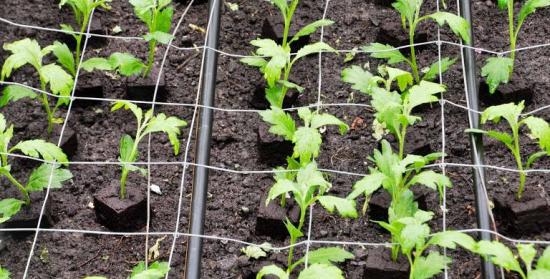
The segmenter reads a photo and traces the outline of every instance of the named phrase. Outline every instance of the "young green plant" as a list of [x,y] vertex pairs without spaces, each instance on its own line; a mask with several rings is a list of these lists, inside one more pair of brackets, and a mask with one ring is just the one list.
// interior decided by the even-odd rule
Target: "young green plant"
[[[41,48],[37,41],[26,38],[22,40],[4,44],[3,48],[11,53],[5,61],[2,68],[0,79],[2,82],[6,78],[11,76],[13,71],[27,65],[34,67],[38,74],[40,81],[40,88],[43,92],[38,94],[24,87],[15,85],[7,86],[3,91],[3,95],[0,101],[0,107],[5,106],[8,102],[28,98],[34,99],[39,97],[47,114],[48,126],[47,130],[50,135],[54,124],[62,124],[64,119],[55,117],[57,111],[60,106],[69,104],[70,98],[74,83],[73,76],[66,72],[62,67],[55,63],[43,65],[43,58],[52,52],[61,63],[62,66],[67,67],[72,62],[74,66],[74,60],[71,53],[66,45],[58,42],[44,48]],[[48,84],[51,94],[55,95],[57,100],[52,108],[48,95],[46,92]]]
[[132,111],[137,121],[136,135],[132,138],[130,135],[124,134],[120,141],[120,148],[119,160],[122,164],[122,173],[120,183],[120,199],[126,199],[126,180],[129,172],[139,171],[142,175],[146,175],[146,170],[131,164],[139,158],[139,152],[138,147],[140,142],[147,135],[154,133],[161,132],[166,133],[171,144],[172,144],[175,156],[179,154],[180,143],[178,137],[181,132],[181,128],[187,125],[185,121],[173,116],[168,117],[162,113],[154,115],[152,109],[148,111],[144,114],[141,108],[127,101],[116,101],[112,106],[111,111],[115,111],[121,108]]
[[[369,169],[369,174],[357,182],[353,187],[353,191],[348,195],[347,199],[354,200],[363,194],[366,198],[363,208],[363,212],[366,212],[369,200],[373,193],[382,188],[390,194],[391,198],[391,203],[388,210],[389,224],[406,217],[412,217],[419,211],[417,202],[414,201],[414,195],[410,187],[417,185],[422,185],[438,192],[442,199],[444,188],[453,186],[450,179],[443,174],[437,173],[432,170],[422,170],[425,166],[441,157],[442,153],[433,153],[425,156],[407,155],[403,160],[393,151],[390,145],[386,140],[382,140],[381,144],[382,146],[381,151],[375,150],[372,158],[368,158],[377,166]],[[397,259],[399,246],[393,246],[392,251],[393,260]],[[392,233],[392,242],[397,243],[393,235]]]
[[[511,152],[515,160],[519,172],[520,180],[519,186],[516,197],[520,200],[524,190],[526,175],[524,169],[530,168],[537,159],[550,154],[550,126],[544,119],[533,116],[527,116],[523,114],[524,105],[523,101],[518,104],[510,103],[487,108],[481,115],[481,124],[485,124],[488,120],[496,124],[503,118],[507,121],[511,131],[511,134],[494,130],[466,129],[467,132],[481,133],[503,143]],[[523,163],[520,146],[520,128],[525,125],[530,131],[529,138],[533,140],[537,141],[542,151],[536,152],[530,155],[525,163]]]
[[324,51],[329,51],[334,52],[335,50],[327,44],[322,42],[318,42],[307,45],[303,47],[294,55],[291,54],[291,44],[295,42],[301,37],[309,35],[315,32],[318,28],[333,24],[333,21],[324,19],[313,22],[304,27],[291,38],[288,37],[293,15],[300,0],[292,0],[289,2],[285,0],[270,0],[271,3],[279,8],[284,21],[283,41],[281,45],[270,39],[258,39],[251,41],[251,44],[257,48],[254,57],[249,57],[241,59],[242,63],[259,68],[267,82],[266,94],[266,98],[271,106],[282,108],[284,98],[290,88],[301,92],[305,89],[297,84],[289,81],[292,68],[297,61],[306,56]]
[[482,68],[481,75],[486,78],[490,93],[494,93],[500,84],[504,84],[508,83],[512,75],[515,63],[516,47],[519,32],[525,20],[528,16],[536,11],[536,9],[550,6],[550,0],[527,0],[520,9],[516,22],[514,14],[514,0],[498,0],[498,7],[502,10],[507,9],[508,13],[508,23],[510,47],[510,53],[509,57],[504,56],[492,57],[487,59],[485,64]]
[[[169,272],[170,268],[168,262],[153,262],[146,268],[144,261],[140,261],[136,266],[132,268],[132,271],[128,279],[160,279],[165,278],[166,274]],[[83,279],[108,279],[108,277],[100,276],[88,276]]]
[[[547,247],[539,258],[534,267],[533,266],[537,252],[533,245],[533,244],[516,244],[517,255],[509,248],[503,244],[497,241],[490,241],[482,240],[477,243],[477,248],[474,252],[479,254],[496,265],[503,268],[507,271],[512,271],[518,275],[521,279],[539,279],[550,278],[550,247]],[[519,262],[518,258],[521,259],[522,263]]]
[[441,273],[451,262],[451,258],[443,255],[433,248],[440,247],[451,249],[455,249],[457,245],[461,246],[467,250],[471,251],[475,249],[477,244],[473,238],[466,234],[455,231],[447,231],[431,234],[431,230],[427,222],[432,219],[434,213],[420,210],[417,210],[413,216],[395,219],[389,222],[376,222],[391,233],[393,242],[398,244],[402,254],[406,256],[410,266],[409,279],[429,279]]
[[[14,186],[18,189],[23,199],[12,198],[8,198],[0,200],[0,224],[8,220],[20,210],[22,206],[29,206],[31,203],[30,193],[42,191],[49,186],[53,189],[62,187],[63,182],[71,179],[72,175],[69,170],[60,168],[60,164],[64,166],[68,166],[68,161],[67,157],[61,149],[55,145],[40,139],[20,141],[15,146],[9,146],[13,136],[13,125],[8,125],[3,115],[0,113],[0,175],[6,178]],[[32,171],[25,185],[20,182],[12,174],[12,168],[10,164],[8,155],[18,151],[30,157],[48,161]]]
[[[111,7],[107,4],[112,0],[61,0],[59,4],[59,9],[66,5],[70,6],[73,12],[73,15],[80,32],[75,34],[72,26],[67,24],[61,24],[61,29],[67,31],[71,32],[70,34],[72,35],[76,42],[75,54],[73,60],[78,62],[80,61],[81,47],[82,40],[85,32],[86,32],[89,22],[90,16],[93,10],[100,7],[108,11]],[[69,71],[75,76],[77,67],[74,67]],[[73,63],[73,66],[78,66],[78,65]]]
[[[438,95],[446,90],[443,85],[423,80],[418,85],[413,85],[413,78],[411,73],[395,68],[384,66],[378,68],[378,76],[373,75],[368,71],[358,66],[353,66],[343,70],[342,75],[343,81],[352,84],[352,88],[361,92],[371,96],[371,104],[375,111],[375,121],[373,126],[375,130],[375,136],[378,140],[388,131],[398,139],[399,145],[399,158],[403,158],[407,132],[408,127],[420,121],[420,117],[413,115],[413,109],[421,105],[439,101]],[[396,82],[398,91],[391,90],[394,82]]]
[[174,10],[171,4],[172,0],[129,0],[134,9],[134,12],[139,19],[145,23],[148,29],[148,33],[142,37],[149,43],[149,49],[146,67],[142,77],[148,77],[152,70],[157,43],[167,44],[172,40],[173,36],[169,33],[171,25]]
[[[401,52],[390,45],[386,45],[379,43],[371,43],[370,45],[363,47],[363,50],[370,53],[372,57],[386,59],[390,65],[402,62],[406,62],[412,70],[415,83],[419,83],[422,80],[429,80],[434,79],[439,73],[440,63],[442,72],[446,71],[457,59],[442,58],[441,63],[439,61],[432,64],[429,69],[430,75],[425,74],[421,79],[417,63],[414,38],[416,29],[420,23],[426,20],[433,20],[441,26],[447,24],[454,33],[467,43],[470,42],[469,25],[467,21],[463,18],[454,14],[447,12],[435,12],[431,14],[420,16],[423,0],[398,0],[391,5],[398,11],[401,16],[402,24],[403,29],[408,32],[410,47],[410,57],[406,58]],[[437,75],[432,74],[437,72]]]

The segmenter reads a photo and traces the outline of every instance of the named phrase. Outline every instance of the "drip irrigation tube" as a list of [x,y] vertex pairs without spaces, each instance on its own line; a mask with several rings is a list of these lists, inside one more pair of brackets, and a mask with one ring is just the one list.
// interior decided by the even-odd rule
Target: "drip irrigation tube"
[[209,165],[210,147],[212,130],[213,112],[212,108],[214,104],[217,69],[217,60],[218,54],[214,50],[218,48],[218,43],[220,20],[221,0],[210,0],[208,5],[210,13],[208,32],[206,40],[205,57],[203,67],[203,76],[201,82],[201,102],[202,106],[199,120],[196,150],[196,161],[197,165],[194,171],[192,201],[190,225],[190,234],[194,235],[190,237],[187,243],[187,250],[185,278],[190,279],[197,279],[201,277],[202,238],[195,235],[203,235],[204,228],[204,215],[205,215],[209,170],[203,166]]
[[[471,110],[468,110],[470,122],[470,128],[479,128],[479,114],[475,112],[479,110],[479,101],[475,59],[475,53],[473,48],[462,48],[463,53],[466,89],[469,106]],[[491,240],[491,235],[489,232],[491,223],[488,202],[484,185],[485,181],[485,173],[483,167],[475,167],[473,170],[473,177],[475,196],[477,218],[478,228],[485,230],[479,234],[482,240]],[[483,144],[482,137],[476,133],[469,133],[471,148],[472,163],[477,166],[484,166],[483,149]],[[496,279],[495,269],[492,263],[482,259],[481,270],[483,279]],[[472,27],[470,0],[460,0],[460,13],[468,22]],[[473,46],[474,38],[471,29],[469,30],[471,41],[468,46]]]

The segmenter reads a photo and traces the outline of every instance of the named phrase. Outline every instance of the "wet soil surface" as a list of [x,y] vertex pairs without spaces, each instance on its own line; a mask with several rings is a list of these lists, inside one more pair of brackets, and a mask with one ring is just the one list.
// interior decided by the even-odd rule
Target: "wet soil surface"
[[[99,164],[70,164],[75,178],[62,188],[51,192],[49,197],[54,223],[52,229],[109,231],[99,224],[90,205],[94,195],[120,176],[120,169],[112,162],[117,162],[119,139],[123,133],[132,134],[135,128],[135,118],[127,111],[110,112],[110,102],[100,102],[87,106],[72,106],[67,123],[78,135],[78,150],[71,160],[77,162],[111,162]],[[146,256],[145,236],[96,235],[79,231],[40,231],[30,261],[29,278],[80,278],[86,275],[104,275],[110,278],[125,278],[132,266]],[[211,170],[204,234],[256,243],[269,242],[276,246],[287,246],[289,241],[255,235],[255,227],[262,196],[273,183],[272,174],[244,174]],[[442,57],[457,57],[459,62],[441,77],[447,88],[444,105],[436,104],[419,111],[422,121],[408,134],[409,152],[419,147],[433,151],[445,151],[447,163],[470,164],[470,149],[467,136],[463,131],[468,127],[467,111],[452,104],[466,106],[459,47],[444,43],[440,48]],[[183,155],[174,156],[167,137],[155,134],[151,139],[151,183],[160,186],[163,195],[151,194],[152,217],[150,228],[151,232],[187,232],[193,169],[188,167],[182,184],[183,165],[174,163],[183,161]],[[366,159],[378,145],[372,136],[373,112],[365,106],[322,106],[322,111],[334,114],[355,128],[342,137],[336,129],[329,128],[323,135],[322,152],[317,161],[321,168],[360,174],[366,174],[371,163]],[[215,111],[211,165],[232,170],[269,170],[276,166],[269,160],[263,160],[258,140],[259,116],[254,112]],[[354,91],[339,79],[342,69],[351,65],[365,65],[374,71],[380,62],[359,53],[352,62],[344,63],[344,55],[323,54],[321,62],[322,79],[319,81],[319,57],[313,55],[295,65],[291,78],[307,89],[297,99],[295,106],[314,104],[320,92],[322,104],[369,103],[369,98]],[[399,21],[399,15],[390,8],[364,0],[343,0],[329,2],[326,16],[336,23],[325,29],[323,40],[338,49],[348,49],[374,42],[386,24]],[[431,230],[476,228],[472,175],[471,168],[451,165],[443,169],[453,182],[453,188],[447,190],[443,206],[434,192],[426,196],[427,208],[435,212]],[[240,6],[236,12],[223,7],[220,36],[220,49],[228,53],[249,54],[254,49],[247,43],[259,36],[266,13],[277,15],[277,10],[265,1],[234,0]],[[203,278],[248,278],[263,265],[273,263],[285,265],[286,253],[272,253],[262,260],[248,260],[240,251],[243,245],[231,241],[208,239],[204,241]],[[236,57],[221,55],[219,59],[216,107],[253,110],[255,88],[264,82],[257,70],[242,65]],[[389,235],[364,216],[354,220],[337,218],[316,205],[311,216],[311,239],[371,243],[389,242]],[[198,51],[170,49],[164,70],[167,93],[166,103],[195,103],[202,54]],[[68,10],[59,10],[55,1],[7,0],[0,17],[19,23],[55,28],[61,23],[72,22]],[[550,104],[550,100],[544,92],[549,91],[550,51],[546,48],[536,48],[519,53],[516,71],[534,90],[533,102],[527,107],[527,111]],[[505,15],[490,1],[472,1],[476,47],[501,51],[507,48]],[[21,101],[0,110],[17,127],[14,141],[44,136],[44,112],[36,101]],[[138,36],[144,33],[144,27],[135,17],[127,1],[115,1],[110,12],[99,11],[94,15],[101,19],[103,31],[109,35],[117,25],[123,30],[118,36]],[[205,28],[207,23],[207,4],[190,7],[173,44],[184,48],[203,45],[204,34],[189,24]],[[15,278],[22,278],[33,241],[32,234],[21,239],[8,239],[6,248],[0,252],[0,265],[11,270]],[[550,10],[542,9],[527,20],[519,40],[519,46],[549,43]],[[108,39],[102,47],[86,49],[85,57],[101,56],[127,51],[145,59],[147,46],[143,41]],[[0,27],[0,44],[28,37],[35,38],[43,47],[60,38],[61,34],[17,27],[2,23]],[[80,73],[79,86],[102,83],[105,98],[125,98],[126,81],[101,73]],[[462,251],[448,251],[454,261],[448,270],[450,278],[476,278],[479,274],[479,259]],[[518,181],[516,173],[489,169],[487,183],[489,197],[504,193],[512,195]],[[369,251],[366,245],[346,245],[356,258],[341,266],[348,278],[371,278],[364,271]],[[514,168],[512,157],[500,143],[485,140],[486,164]],[[295,21],[301,24],[322,18],[326,2],[303,0],[297,12]],[[361,176],[329,172],[332,194],[344,196]],[[183,278],[186,238],[178,237],[176,241],[170,278]],[[190,121],[193,114],[192,106],[155,105],[155,111],[177,116]],[[173,236],[153,235],[148,238],[149,248],[159,241],[159,260],[168,260]],[[439,48],[434,43],[417,52],[421,69],[437,61]],[[537,173],[528,175],[526,190],[549,192],[546,174]],[[31,68],[26,67],[16,72],[11,80],[37,87],[37,76]],[[23,159],[12,158],[16,176],[24,181],[36,164]],[[439,39],[435,23],[423,23],[419,28],[430,41]],[[548,239],[549,230],[532,233],[515,232],[514,237]],[[193,159],[194,137],[187,143],[190,128],[182,132],[182,151],[189,143],[189,159]],[[538,147],[522,137],[524,155],[536,151]],[[458,42],[452,33],[442,28],[441,40]],[[147,140],[140,145],[140,161],[147,161]],[[147,178],[135,175],[131,179],[146,189]],[[535,168],[550,168],[550,160],[544,159],[535,163]],[[436,11],[436,2],[428,1],[423,12]],[[174,22],[187,7],[177,3]],[[166,47],[160,47],[155,60],[160,63]],[[182,189],[181,217],[177,225],[180,189]],[[296,248],[298,257],[306,252],[306,245]],[[482,54],[477,56],[479,67],[488,55]],[[536,114],[548,120],[548,112],[544,110]],[[7,52],[0,50],[1,62],[7,57]],[[451,12],[456,12],[456,3],[449,3]],[[310,40],[318,41],[321,34],[315,33]],[[68,109],[62,108],[59,117],[65,117]],[[1,180],[2,185],[9,187],[8,180]],[[310,249],[325,246],[315,244]],[[502,123],[497,129],[506,129]]]

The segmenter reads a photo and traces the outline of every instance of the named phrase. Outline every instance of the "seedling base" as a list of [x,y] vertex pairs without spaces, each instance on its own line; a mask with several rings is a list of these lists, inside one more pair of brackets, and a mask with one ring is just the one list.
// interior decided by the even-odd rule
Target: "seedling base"
[[409,269],[407,260],[401,255],[396,262],[392,261],[391,256],[391,251],[389,248],[381,247],[376,247],[368,249],[368,254],[366,262],[364,271],[363,278],[368,279],[376,279],[380,278],[391,279],[404,279],[408,278],[408,269]]
[[134,231],[139,229],[146,225],[147,213],[147,201],[144,186],[128,182],[126,188],[127,192],[127,196],[123,201],[119,197],[119,181],[112,181],[109,186],[104,188],[94,195],[94,207],[98,221],[103,225],[113,231]]
[[[129,100],[140,101],[145,101],[152,102],[157,81],[158,74],[160,73],[160,68],[155,65],[152,70],[149,76],[143,79],[142,76],[135,76],[128,78],[127,87],[127,96]],[[165,77],[163,72],[161,76],[155,101],[160,102],[166,101],[166,96]],[[136,104],[142,107],[150,107],[150,104]]]
[[496,218],[510,234],[524,234],[535,233],[543,231],[550,226],[550,202],[550,197],[543,191],[538,191],[534,189],[527,189],[519,201],[515,198],[515,194],[510,192],[496,196],[494,201]]
[[269,132],[269,127],[266,123],[262,122],[258,126],[257,131],[257,135],[259,156],[260,162],[267,164],[271,166],[277,166],[281,165],[285,163],[287,157],[292,155],[293,148],[293,144],[289,141],[285,140],[281,137],[274,135]]
[[[263,84],[261,85],[257,85],[250,102],[251,106],[255,109],[265,110],[270,108],[270,103],[266,100],[265,85]],[[300,93],[293,90],[289,90],[285,96],[283,103],[283,108],[290,108],[296,105]]]
[[517,103],[523,100],[525,101],[525,105],[531,104],[534,96],[533,85],[528,83],[525,79],[520,76],[516,74],[513,74],[512,78],[508,84],[503,84],[498,87],[496,91],[492,94],[489,93],[489,88],[485,80],[480,81],[479,88],[479,94],[481,102],[486,106],[490,106],[504,104],[512,102]]
[[267,206],[265,205],[266,195],[264,195],[258,208],[258,212],[256,220],[255,234],[267,236],[277,239],[282,240],[289,236],[287,230],[283,222],[286,220],[287,216],[293,223],[297,223],[299,219],[300,210],[298,206],[293,203],[294,202],[287,198],[287,206],[284,208],[280,206],[280,202],[278,200],[270,202]]

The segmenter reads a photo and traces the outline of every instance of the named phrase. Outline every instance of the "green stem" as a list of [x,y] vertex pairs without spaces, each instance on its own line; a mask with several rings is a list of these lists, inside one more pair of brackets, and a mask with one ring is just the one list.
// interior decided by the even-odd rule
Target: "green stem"
[[418,72],[418,68],[416,59],[414,43],[414,36],[415,28],[414,24],[410,26],[409,34],[410,50],[411,55],[410,53],[411,66],[413,73],[414,78],[417,84],[420,82],[420,77]]
[[520,176],[520,182],[517,194],[516,196],[518,200],[521,199],[521,198],[524,188],[526,177],[521,159],[520,147],[519,142],[519,135],[518,128],[514,128],[512,132],[513,132],[514,144],[512,152],[515,159]]
[[404,150],[405,140],[407,129],[407,125],[403,125],[403,126],[401,129],[400,135],[398,136],[399,146],[399,159],[402,160],[404,155]]
[[[126,198],[126,182],[129,171],[125,164],[123,165],[120,183],[120,189],[119,198],[122,200]],[[134,158],[137,151],[139,142],[142,138],[138,135],[141,133],[141,129],[138,123],[138,131],[136,134],[136,138],[129,158]],[[130,162],[126,162],[124,163],[128,163]]]
[[512,60],[512,64],[510,74],[513,72],[515,58],[516,40],[516,33],[514,30],[514,2],[513,0],[509,0],[508,3],[508,12],[509,26],[510,46],[510,51],[511,49],[510,57]]
[[[45,110],[46,110],[48,123],[47,129],[48,135],[52,135],[51,134],[53,130],[53,114],[50,108],[48,97],[45,93],[42,93],[41,96],[41,101],[43,105]],[[42,80],[41,83],[41,89],[42,91],[46,91],[46,86],[44,82]]]
[[23,185],[16,180],[9,172],[6,172],[5,175],[11,183],[15,185],[20,191],[23,194],[25,202],[26,205],[30,205],[31,202],[30,197],[28,192]]
[[143,78],[146,78],[151,73],[154,60],[155,51],[157,42],[155,40],[151,40],[149,43],[149,52],[147,60],[147,65],[146,69],[143,74]]
[[76,41],[75,60],[75,67],[73,75],[76,75],[76,69],[78,69],[79,68],[81,51],[81,45],[84,31],[85,33],[86,31],[89,19],[89,14],[86,14],[81,24],[80,34],[78,34],[76,38],[75,36]]
[[[289,251],[287,263],[287,273],[288,275],[292,271],[293,265],[292,266],[294,250],[294,245],[296,242],[297,238],[295,237],[291,234],[290,246]],[[305,217],[307,206],[304,206],[301,210],[300,215],[299,224],[297,229],[300,231],[302,230],[305,221]]]
[[407,254],[407,258],[409,262],[410,267],[409,278],[410,279],[414,279],[414,262],[411,255],[409,254]]

